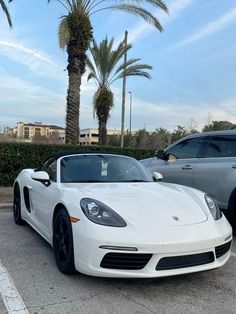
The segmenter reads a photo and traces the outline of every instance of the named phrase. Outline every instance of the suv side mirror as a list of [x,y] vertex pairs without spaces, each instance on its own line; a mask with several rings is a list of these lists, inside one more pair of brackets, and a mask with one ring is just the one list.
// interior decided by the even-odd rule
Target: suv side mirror
[[166,155],[164,151],[165,150],[159,150],[155,152],[155,156],[160,159],[165,160],[166,159]]
[[48,173],[44,171],[36,171],[38,172],[34,172],[31,176],[32,179],[36,181],[38,181],[42,183],[46,186],[49,186],[50,184],[50,179]]

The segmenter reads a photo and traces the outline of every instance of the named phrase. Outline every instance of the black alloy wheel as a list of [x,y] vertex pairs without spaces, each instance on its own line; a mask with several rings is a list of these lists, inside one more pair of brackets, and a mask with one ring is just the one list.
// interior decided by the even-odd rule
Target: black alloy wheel
[[19,225],[22,225],[24,222],[21,217],[21,200],[20,189],[18,184],[16,184],[14,188],[13,208],[13,215],[15,223]]
[[56,263],[60,271],[64,274],[71,274],[75,272],[74,260],[73,237],[72,232],[72,228],[70,218],[66,209],[60,209],[57,213],[54,221],[53,232],[53,246]]

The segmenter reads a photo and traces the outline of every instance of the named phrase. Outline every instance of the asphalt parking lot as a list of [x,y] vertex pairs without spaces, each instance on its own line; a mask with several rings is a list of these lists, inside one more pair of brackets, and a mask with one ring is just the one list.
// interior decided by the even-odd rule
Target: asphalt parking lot
[[[236,313],[236,243],[233,244],[233,253],[227,264],[220,269],[206,272],[168,278],[141,280],[96,278],[78,274],[71,276],[62,275],[56,268],[52,249],[41,237],[28,226],[18,226],[14,224],[11,212],[1,212],[0,218],[0,313],[40,314],[45,313],[130,313],[138,314],[151,313]],[[9,303],[11,310],[6,307]],[[4,303],[2,296],[4,294]]]

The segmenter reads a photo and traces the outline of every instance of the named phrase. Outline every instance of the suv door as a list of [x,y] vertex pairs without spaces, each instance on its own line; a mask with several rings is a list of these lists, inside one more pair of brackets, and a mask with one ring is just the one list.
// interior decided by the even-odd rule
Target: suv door
[[236,185],[236,135],[216,135],[211,137],[205,150],[203,158],[200,158],[198,162],[193,170],[193,185],[194,187],[203,191],[214,197],[218,203],[220,208],[227,209],[229,199],[231,192],[235,189]]
[[195,167],[197,161],[203,149],[206,138],[204,137],[195,137],[193,138],[186,139],[178,143],[165,151],[165,155],[169,156],[168,160],[164,160],[156,159],[157,163],[156,162],[157,167],[156,171],[157,171],[163,174],[163,181],[168,182],[191,186],[193,185],[193,171]]

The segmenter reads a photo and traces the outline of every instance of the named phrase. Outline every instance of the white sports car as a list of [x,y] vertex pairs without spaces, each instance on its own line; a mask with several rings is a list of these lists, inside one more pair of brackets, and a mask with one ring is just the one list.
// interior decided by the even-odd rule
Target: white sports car
[[20,172],[14,183],[14,217],[16,224],[21,224],[24,220],[53,246],[57,266],[61,272],[67,274],[72,273],[76,270],[82,273],[95,276],[118,277],[136,277],[143,278],[176,275],[213,269],[224,265],[230,256],[230,252],[232,237],[232,229],[225,217],[219,210],[214,200],[209,196],[195,189],[179,185],[157,182],[161,175],[155,172],[152,178],[139,162],[132,158],[120,155],[101,153],[79,153],[65,151],[56,153],[52,156],[40,167],[36,169],[26,169]]

